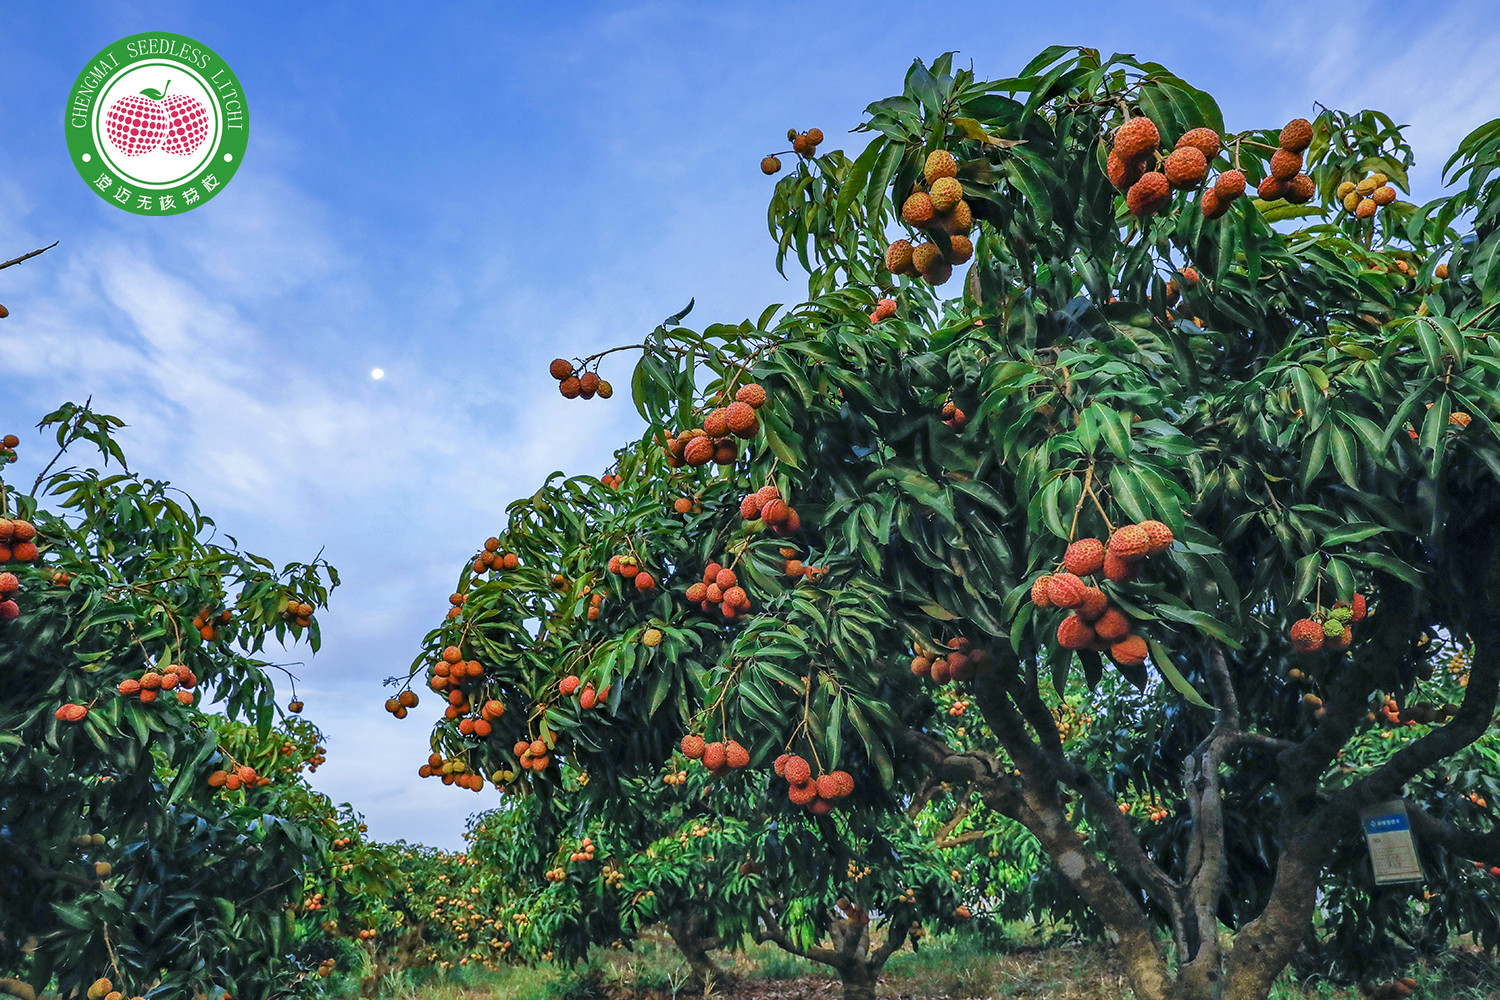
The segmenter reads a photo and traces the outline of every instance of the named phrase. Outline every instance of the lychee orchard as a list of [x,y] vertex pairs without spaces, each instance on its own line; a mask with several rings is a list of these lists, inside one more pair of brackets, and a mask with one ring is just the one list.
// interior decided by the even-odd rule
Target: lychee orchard
[[[497,514],[488,538],[465,539],[451,592],[432,594],[433,629],[383,697],[389,725],[432,725],[430,745],[411,770],[478,805],[460,853],[372,842],[361,819],[308,785],[329,750],[271,643],[317,650],[335,570],[320,560],[279,565],[243,550],[179,492],[125,468],[119,419],[68,403],[38,426],[61,450],[33,484],[11,480],[19,436],[0,441],[0,994],[108,1000],[373,995],[394,971],[578,960],[664,927],[700,988],[725,981],[718,954],[758,941],[827,967],[850,1000],[871,1000],[891,956],[940,932],[993,943],[1014,920],[1055,921],[1112,949],[1138,1000],[1265,1000],[1288,967],[1325,974],[1383,1000],[1412,994],[1418,965],[1462,935],[1467,948],[1500,949],[1500,209],[1500,119],[1442,151],[1444,194],[1415,200],[1405,132],[1383,113],[1302,106],[1227,123],[1215,99],[1154,62],[1054,46],[1020,69],[985,80],[949,55],[911,65],[899,93],[874,101],[851,132],[795,127],[744,151],[746,178],[767,185],[775,267],[806,272],[803,301],[689,328],[690,307],[594,356],[553,359],[546,372],[565,399],[634,409],[646,426],[589,475],[554,474]],[[1370,814],[1410,832],[1400,866],[1362,825]]]
[[[617,371],[647,427],[600,476],[555,476],[512,505],[493,541],[517,563],[501,573],[481,555],[461,570],[452,608],[414,663],[411,681],[451,692],[425,771],[474,790],[486,784],[600,825],[590,848],[612,873],[631,863],[633,848],[614,837],[649,779],[695,824],[741,816],[736,845],[754,865],[693,910],[698,936],[729,948],[736,928],[770,941],[817,941],[851,997],[869,996],[882,952],[858,913],[899,943],[926,914],[890,905],[906,888],[849,874],[892,866],[870,843],[914,825],[939,785],[953,807],[985,811],[1037,845],[1059,876],[1046,906],[1073,907],[1114,946],[1137,997],[1259,1000],[1305,943],[1346,976],[1397,984],[1413,927],[1500,941],[1500,900],[1486,868],[1500,863],[1500,830],[1486,805],[1496,792],[1493,716],[1500,677],[1500,214],[1500,121],[1481,127],[1445,156],[1451,194],[1420,204],[1403,200],[1414,151],[1383,113],[1326,111],[1307,94],[1307,118],[1227,123],[1215,99],[1156,64],[1059,46],[1006,79],[988,82],[946,57],[911,66],[901,93],[872,104],[841,150],[819,130],[791,131],[793,166],[774,182],[769,217],[779,268],[792,258],[809,272],[806,301],[694,330],[680,313],[639,339],[634,368]],[[1409,816],[1426,879],[1370,921],[1376,890],[1359,814],[1395,799]],[[625,354],[551,363],[564,396],[607,396],[598,374]],[[548,886],[595,880],[576,845]],[[964,899],[966,916],[1002,913],[1006,896],[993,887]]]

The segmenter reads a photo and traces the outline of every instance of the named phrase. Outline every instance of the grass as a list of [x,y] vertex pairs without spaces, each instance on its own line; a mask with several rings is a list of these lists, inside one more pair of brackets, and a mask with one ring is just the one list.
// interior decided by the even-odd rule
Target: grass
[[[1130,993],[1121,968],[1104,948],[1088,945],[1008,950],[972,936],[948,936],[923,942],[919,951],[904,950],[892,957],[883,974],[880,997],[992,998],[998,1000],[1128,1000]],[[647,936],[633,951],[596,951],[587,964],[570,969],[549,965],[533,968],[514,966],[491,971],[469,967],[442,973],[429,971],[388,976],[377,1000],[622,1000],[671,1000],[692,995],[684,991],[689,969],[667,939]],[[749,945],[741,951],[717,953],[714,959],[742,984],[735,990],[721,984],[716,994],[722,1000],[755,1000],[761,983],[767,994],[790,995],[831,981],[830,970],[781,951],[773,945]],[[1500,1000],[1500,964],[1461,947],[1428,967],[1409,971],[1420,983],[1415,1000]],[[1300,979],[1288,969],[1277,983],[1270,1000],[1363,1000],[1357,990],[1320,979]],[[362,997],[357,988],[343,995],[349,1000]]]

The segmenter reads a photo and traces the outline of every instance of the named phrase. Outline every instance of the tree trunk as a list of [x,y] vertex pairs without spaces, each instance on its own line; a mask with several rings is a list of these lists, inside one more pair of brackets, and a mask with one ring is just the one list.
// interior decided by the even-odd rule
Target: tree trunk
[[691,977],[686,986],[693,990],[700,990],[710,983],[723,983],[729,978],[714,962],[708,953],[710,948],[719,945],[717,937],[706,937],[702,934],[703,922],[701,913],[695,909],[684,913],[676,914],[665,922],[670,936],[690,967]]
[[877,974],[864,962],[851,962],[838,967],[843,993],[843,1000],[876,1000]]

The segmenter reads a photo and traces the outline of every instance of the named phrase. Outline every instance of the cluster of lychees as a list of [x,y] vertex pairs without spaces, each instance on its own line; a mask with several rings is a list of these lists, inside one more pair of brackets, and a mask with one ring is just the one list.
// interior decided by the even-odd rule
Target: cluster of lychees
[[283,620],[298,627],[305,628],[311,625],[314,609],[311,604],[292,599],[289,594],[286,607],[280,612]]
[[[650,573],[642,570],[636,557],[629,554],[611,556],[607,565],[608,572],[619,575],[628,580],[633,580],[637,590],[645,595],[655,591],[656,583],[655,577]],[[602,603],[602,599],[597,603]]]
[[1289,631],[1289,637],[1296,651],[1303,654],[1312,654],[1322,650],[1340,652],[1348,649],[1352,643],[1353,635],[1350,625],[1362,621],[1367,613],[1366,601],[1363,595],[1357,594],[1348,602],[1341,601],[1328,609],[1318,609],[1313,615],[1294,622]]
[[888,298],[883,298],[878,301],[875,309],[869,314],[869,318],[872,324],[877,323],[896,314],[897,309],[897,305],[894,299]]
[[407,690],[387,700],[384,709],[398,719],[403,719],[407,717],[409,709],[418,705],[419,701],[418,695],[413,691]]
[[1450,703],[1439,706],[1429,701],[1423,701],[1402,707],[1394,696],[1388,694],[1383,701],[1377,713],[1369,713],[1369,721],[1392,727],[1410,727],[1448,722],[1458,710],[1458,706]]
[[[1192,190],[1202,186],[1207,178],[1209,163],[1220,153],[1221,137],[1212,129],[1204,127],[1191,129],[1179,138],[1172,151],[1164,156],[1159,151],[1161,136],[1157,125],[1144,115],[1129,119],[1115,130],[1112,147],[1106,159],[1106,175],[1116,189],[1125,192],[1127,209],[1140,219],[1162,210],[1170,203],[1173,190]],[[1210,199],[1214,212],[1219,213],[1244,192],[1244,175],[1236,170],[1222,172],[1204,195],[1204,214],[1210,217]]]
[[[124,995],[122,991],[116,989],[110,978],[101,977],[90,986],[86,994],[89,1000],[124,1000]],[[144,1000],[139,996],[131,998],[131,1000]],[[0,310],[0,318],[5,314]]]
[[610,685],[605,685],[596,691],[595,686],[592,682],[584,683],[578,676],[570,674],[564,677],[559,683],[559,692],[565,697],[570,697],[577,693],[579,707],[585,710],[593,709],[597,705],[603,705],[609,693]]
[[732,769],[742,769],[750,764],[750,756],[747,750],[735,740],[707,742],[699,735],[690,735],[682,737],[680,748],[683,754],[690,759],[700,761],[709,772],[715,776],[719,776]]
[[811,814],[822,815],[830,812],[836,801],[844,798],[851,794],[855,786],[853,778],[847,771],[838,770],[813,778],[810,764],[799,755],[783,754],[777,757],[773,765],[773,773],[788,780],[788,797],[791,802],[801,806]]
[[734,463],[738,456],[738,446],[734,438],[749,439],[759,431],[759,421],[756,411],[768,400],[764,388],[756,384],[746,384],[736,392],[735,400],[727,406],[714,408],[704,417],[702,426],[687,429],[674,436],[662,435],[669,467],[677,468],[683,465],[698,467],[712,462],[724,466]]
[[926,189],[913,191],[902,204],[901,218],[908,225],[920,231],[946,234],[948,250],[944,251],[938,240],[914,244],[905,238],[889,243],[886,253],[886,267],[894,275],[919,275],[931,285],[940,285],[951,277],[953,267],[967,262],[973,256],[973,245],[967,234],[973,229],[972,211],[964,196],[962,183],[957,179],[958,167],[953,155],[945,150],[936,150],[926,157],[923,173]]
[[[0,441],[0,464],[14,463],[18,458],[16,450],[19,444],[19,438],[13,434],[6,434]],[[1,319],[4,314],[0,314]]]
[[663,779],[664,783],[670,786],[679,786],[686,783],[688,776],[686,770],[676,769],[666,774]]
[[1303,171],[1303,153],[1311,143],[1313,132],[1311,122],[1300,118],[1287,123],[1280,132],[1277,149],[1271,156],[1268,175],[1259,183],[1256,196],[1265,201],[1286,200],[1294,204],[1304,204],[1314,197],[1316,190],[1311,177]]
[[569,399],[578,398],[591,399],[596,395],[604,399],[612,398],[613,386],[593,371],[578,372],[571,363],[564,359],[558,357],[549,364],[549,374],[559,382],[560,394]]
[[1115,529],[1107,544],[1094,537],[1072,541],[1065,553],[1062,572],[1040,575],[1032,584],[1031,599],[1038,608],[1058,608],[1071,611],[1058,626],[1057,639],[1062,647],[1076,650],[1089,649],[1107,653],[1121,666],[1143,666],[1149,651],[1145,640],[1131,631],[1131,623],[1099,587],[1091,585],[1083,578],[1101,574],[1112,583],[1124,583],[1134,578],[1143,559],[1168,550],[1174,541],[1171,529],[1161,521],[1149,520]]
[[774,485],[767,485],[741,499],[740,512],[742,519],[748,521],[761,520],[779,536],[789,536],[800,530],[801,522],[797,511],[788,504]]
[[622,477],[617,474],[607,473],[600,477],[601,484],[612,489],[618,489],[622,482]]
[[[445,760],[439,755],[434,753],[429,756],[427,764],[420,767],[418,772],[421,777],[438,777],[444,785],[451,785],[477,792],[483,790],[484,780],[483,775],[469,770],[466,762],[456,759]],[[528,766],[524,759],[523,766]]]
[[574,852],[570,855],[570,862],[575,863],[594,859],[596,853],[594,843],[591,838],[586,836],[581,840],[580,844],[581,850]]
[[956,637],[948,640],[946,653],[918,648],[911,662],[911,670],[914,675],[927,678],[940,685],[955,681],[963,681],[989,673],[993,668],[992,656],[988,650],[977,646],[968,638]]
[[702,580],[687,587],[683,595],[689,602],[699,604],[703,611],[710,612],[716,609],[727,619],[733,619],[751,612],[751,602],[746,591],[740,584],[734,570],[711,561],[705,568]]
[[943,404],[942,411],[942,420],[944,424],[955,429],[962,429],[967,424],[967,415],[950,399]]
[[218,626],[228,624],[232,619],[232,614],[230,610],[226,609],[216,612],[209,608],[203,608],[191,620],[192,627],[199,631],[201,638],[205,641],[214,641],[218,636]]
[[0,575],[0,622],[12,621],[18,617],[20,612],[19,605],[14,598],[20,587],[20,580],[15,574],[3,571]]
[[481,552],[475,557],[472,564],[473,572],[477,574],[485,572],[502,573],[515,570],[519,567],[519,556],[513,552],[499,552],[500,542],[496,537],[489,537],[483,544]]
[[[1389,205],[1396,200],[1397,192],[1388,182],[1388,176],[1383,173],[1374,173],[1358,181],[1346,181],[1339,185],[1336,195],[1346,212],[1361,219],[1373,218],[1379,208]],[[1438,277],[1446,277],[1446,266],[1442,266],[1444,273]]]
[[29,520],[0,518],[0,564],[13,561],[20,563],[33,563],[39,558],[39,551],[35,541],[38,531]]
[[[800,133],[793,127],[787,131],[787,138],[792,144],[792,153],[804,159],[810,159],[816,155],[816,147],[825,139],[821,129],[815,128]],[[761,162],[761,168],[764,174],[771,175],[777,173],[781,167],[781,161],[775,153],[764,157]]]
[[158,670],[146,670],[137,678],[128,678],[120,682],[117,689],[123,697],[136,698],[145,703],[155,702],[162,692],[176,690],[176,698],[182,705],[190,705],[193,701],[192,689],[196,687],[198,679],[188,667],[182,664],[169,664]]
[[[459,646],[449,646],[444,649],[438,662],[433,665],[429,686],[436,692],[445,696],[448,702],[444,717],[451,720],[461,719],[471,713],[470,692],[474,687],[484,676],[484,667],[476,660],[465,660]],[[395,700],[398,708],[404,707],[399,696]]]
[[805,565],[801,559],[797,558],[799,553],[796,548],[784,547],[778,550],[779,554],[786,559],[784,570],[785,575],[792,579],[805,579],[810,582],[820,579],[827,571],[827,567],[818,567]]
[[228,769],[216,769],[207,777],[210,787],[223,788],[229,791],[267,786],[271,783],[270,777],[259,775],[254,767],[241,764]]
[[673,508],[676,513],[685,515],[693,513],[699,513],[702,509],[697,497],[692,497],[682,496],[674,499],[673,504]]

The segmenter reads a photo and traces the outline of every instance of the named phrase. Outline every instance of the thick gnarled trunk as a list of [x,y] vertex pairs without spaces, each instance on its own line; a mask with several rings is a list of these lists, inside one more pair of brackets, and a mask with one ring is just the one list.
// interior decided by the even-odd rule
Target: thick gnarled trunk
[[708,952],[721,946],[722,942],[717,935],[708,934],[702,911],[696,908],[691,908],[672,915],[666,922],[666,928],[674,943],[689,965],[691,975],[685,987],[691,990],[701,990],[710,984],[723,983],[729,978],[711,958]]

